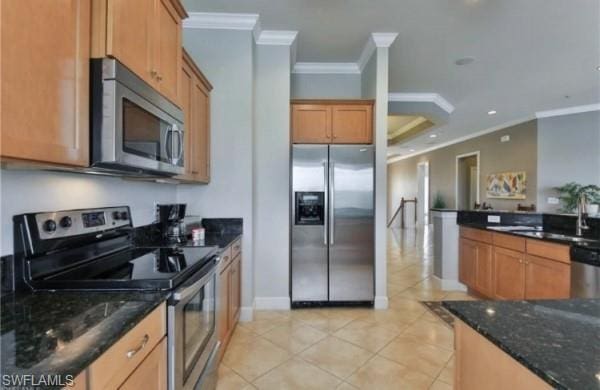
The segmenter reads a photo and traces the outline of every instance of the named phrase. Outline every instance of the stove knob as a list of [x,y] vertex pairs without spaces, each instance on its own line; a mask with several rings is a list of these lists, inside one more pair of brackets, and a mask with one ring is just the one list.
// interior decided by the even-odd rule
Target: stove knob
[[50,218],[43,223],[43,230],[49,233],[56,231],[56,222]]
[[127,220],[128,218],[128,213],[125,211],[124,211],[120,213],[120,218],[123,220]]
[[68,228],[72,226],[72,219],[68,216],[64,216],[66,217],[61,218],[60,222],[60,226],[63,228]]
[[121,217],[121,213],[118,211],[114,211],[112,214],[113,220],[119,220]]

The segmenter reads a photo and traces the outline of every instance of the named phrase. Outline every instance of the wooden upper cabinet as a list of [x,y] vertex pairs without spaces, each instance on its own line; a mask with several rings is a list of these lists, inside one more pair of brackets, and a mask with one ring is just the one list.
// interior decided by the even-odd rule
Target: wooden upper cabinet
[[570,297],[570,265],[565,263],[535,256],[527,255],[525,260],[526,264],[525,279],[525,299],[565,299]]
[[336,105],[332,106],[332,127],[333,143],[353,143],[368,144],[372,143],[372,112],[373,106],[369,104],[361,104],[359,105]]
[[294,143],[331,143],[331,125],[332,107],[324,105],[302,104],[294,104],[292,107],[292,138]]
[[517,300],[525,298],[525,257],[524,253],[518,251],[496,247],[494,249],[494,296],[496,299]]
[[184,131],[185,153],[185,174],[178,176],[181,181],[208,183],[210,179],[210,92],[213,88],[184,49],[182,60],[181,85],[181,101],[185,119]]
[[89,166],[89,90],[90,20],[91,0],[58,0],[48,1],[26,0],[4,1],[0,1],[1,59],[1,103],[0,112],[1,156],[5,159],[16,159],[71,166]]
[[117,59],[133,72],[151,85],[176,105],[180,105],[181,93],[182,19],[188,16],[178,0],[93,0],[92,23],[92,58],[112,57]]
[[373,139],[373,102],[362,100],[357,101],[297,100],[293,100],[291,108],[291,119],[292,139],[293,143],[306,143],[327,144],[331,143],[346,144],[371,144]]

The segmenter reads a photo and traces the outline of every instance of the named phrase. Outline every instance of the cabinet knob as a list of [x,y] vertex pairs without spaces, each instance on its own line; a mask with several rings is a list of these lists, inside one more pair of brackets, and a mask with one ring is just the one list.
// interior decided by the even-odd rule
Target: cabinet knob
[[152,78],[157,78],[158,76],[158,72],[154,69],[152,70],[151,70],[150,74]]
[[156,77],[158,81],[162,81],[163,78],[162,75],[158,74],[157,75]]

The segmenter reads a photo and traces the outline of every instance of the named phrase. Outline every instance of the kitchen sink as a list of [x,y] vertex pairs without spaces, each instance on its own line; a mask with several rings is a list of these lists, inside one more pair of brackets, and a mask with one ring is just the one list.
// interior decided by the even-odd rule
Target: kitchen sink
[[561,234],[546,232],[520,232],[519,234],[531,237],[542,239],[548,239],[565,241],[577,243],[580,242],[593,242],[597,240],[580,237],[570,236]]

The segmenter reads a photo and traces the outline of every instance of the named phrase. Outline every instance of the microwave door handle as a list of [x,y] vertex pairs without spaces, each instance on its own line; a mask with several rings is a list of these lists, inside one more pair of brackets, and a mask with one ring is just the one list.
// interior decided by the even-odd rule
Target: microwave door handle
[[177,162],[179,162],[183,156],[184,148],[184,130],[177,129],[177,128],[175,125],[174,128],[177,133],[179,138],[179,142],[178,144],[179,148],[179,152],[177,158]]
[[171,150],[170,152],[167,143],[167,141],[169,137],[169,133],[171,132],[171,127],[169,126],[164,133],[163,138],[163,143],[165,152],[165,156],[167,159],[171,159],[172,157],[172,144],[171,146]]

